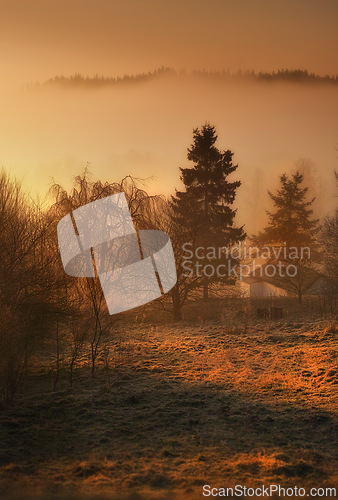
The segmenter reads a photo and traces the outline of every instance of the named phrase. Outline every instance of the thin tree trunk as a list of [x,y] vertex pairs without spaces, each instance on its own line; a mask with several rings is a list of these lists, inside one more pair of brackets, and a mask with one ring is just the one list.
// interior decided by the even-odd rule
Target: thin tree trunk
[[59,377],[60,365],[60,355],[59,336],[59,331],[58,318],[56,321],[56,347],[57,351],[56,370],[56,375],[54,381],[54,389],[53,387],[54,393],[56,390]]
[[70,367],[70,385],[72,388],[73,384],[73,371],[75,360],[74,355],[71,360]]
[[180,295],[178,290],[176,286],[175,286],[172,292],[173,310],[173,317],[174,321],[178,321],[182,320],[182,305],[180,299]]
[[203,283],[203,300],[208,300],[209,298],[209,291],[208,282],[206,279]]
[[182,319],[182,314],[181,307],[178,305],[176,305],[176,308],[174,305],[173,311],[173,315],[174,321],[181,321]]

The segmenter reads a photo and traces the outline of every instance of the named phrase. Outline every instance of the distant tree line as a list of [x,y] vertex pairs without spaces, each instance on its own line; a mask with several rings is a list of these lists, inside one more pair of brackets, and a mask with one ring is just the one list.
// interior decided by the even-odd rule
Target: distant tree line
[[316,83],[321,83],[338,84],[338,75],[327,75],[323,76],[300,69],[291,70],[284,69],[271,72],[239,71],[232,73],[228,71],[193,70],[191,73],[184,70],[177,71],[169,67],[161,67],[151,72],[113,77],[101,75],[85,76],[78,73],[70,76],[58,75],[49,79],[42,83],[35,83],[32,87],[51,87],[55,86],[72,88],[81,87],[89,88],[110,87],[142,83],[155,80],[161,77],[190,78],[203,78],[211,81],[215,80],[227,82],[232,81],[245,80],[263,82]]

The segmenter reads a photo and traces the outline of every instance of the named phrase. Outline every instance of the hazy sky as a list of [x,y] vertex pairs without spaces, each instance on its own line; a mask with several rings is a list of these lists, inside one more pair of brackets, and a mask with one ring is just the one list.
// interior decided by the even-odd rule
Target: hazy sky
[[45,193],[53,178],[69,187],[72,179],[90,161],[95,177],[116,182],[129,173],[141,177],[156,176],[149,188],[151,192],[172,193],[179,185],[179,166],[187,166],[186,149],[192,142],[192,129],[208,121],[217,127],[220,148],[233,150],[240,168],[236,174],[243,182],[238,198],[240,219],[261,217],[267,202],[266,190],[274,188],[282,171],[290,172],[300,158],[310,159],[318,196],[318,186],[322,186],[322,199],[328,199],[322,213],[333,208],[335,187],[333,173],[337,165],[338,130],[337,126],[338,104],[337,86],[249,83],[215,83],[195,81],[154,81],[134,86],[91,91],[57,90],[26,91],[25,84],[37,80],[41,81],[59,74],[70,75],[75,73],[120,76],[151,71],[163,65],[181,69],[214,69],[270,71],[285,68],[299,68],[322,74],[338,74],[338,0],[123,0],[0,0],[0,164],[19,178],[32,192]]
[[127,0],[0,0],[0,56],[2,76],[19,81],[42,79],[61,73],[67,74],[76,72],[87,73],[121,74],[148,71],[161,65],[190,68],[244,69],[269,70],[281,68],[303,68],[320,73],[336,73],[338,64],[338,4],[336,0]]

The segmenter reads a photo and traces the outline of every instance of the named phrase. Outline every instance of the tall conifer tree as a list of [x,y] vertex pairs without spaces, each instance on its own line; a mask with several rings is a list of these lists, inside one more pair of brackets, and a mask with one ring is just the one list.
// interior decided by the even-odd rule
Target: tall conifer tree
[[274,260],[276,264],[281,263],[285,267],[291,264],[297,268],[297,274],[293,277],[276,275],[276,283],[297,294],[300,303],[302,299],[302,295],[316,277],[315,266],[319,256],[316,238],[318,231],[318,219],[312,219],[312,206],[314,199],[307,200],[308,187],[302,187],[303,175],[298,171],[290,178],[284,173],[280,178],[281,186],[274,195],[269,191],[269,196],[273,200],[275,209],[273,212],[268,212],[269,222],[265,229],[252,239],[257,246],[267,246],[281,249],[280,256]]
[[[192,237],[194,246],[230,246],[244,239],[245,235],[242,227],[235,227],[234,222],[236,211],[232,206],[235,199],[237,190],[242,183],[238,181],[230,182],[227,177],[239,167],[233,163],[233,154],[230,150],[220,151],[215,144],[218,138],[215,127],[207,123],[203,127],[194,129],[193,134],[193,142],[188,151],[187,157],[194,164],[190,168],[180,168],[182,181],[185,187],[185,191],[176,191],[176,195],[172,199],[172,205],[175,219],[186,235]],[[208,298],[208,280],[204,279],[204,298]]]

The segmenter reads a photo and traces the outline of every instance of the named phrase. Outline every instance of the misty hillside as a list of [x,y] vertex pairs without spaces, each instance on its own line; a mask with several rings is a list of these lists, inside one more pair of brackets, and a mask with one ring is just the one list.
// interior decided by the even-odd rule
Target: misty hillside
[[113,77],[104,75],[86,76],[77,73],[70,76],[58,75],[45,81],[42,84],[38,82],[33,86],[53,86],[76,87],[80,86],[94,88],[106,86],[111,86],[142,83],[160,78],[167,77],[178,79],[204,78],[210,81],[214,80],[227,82],[229,81],[240,80],[264,82],[316,83],[317,84],[327,83],[332,84],[338,84],[338,79],[337,75],[327,75],[323,76],[300,69],[292,70],[286,69],[270,72],[239,71],[235,73],[231,73],[225,70],[221,71],[195,70],[188,72],[184,70],[177,71],[172,68],[161,67],[151,72]]

